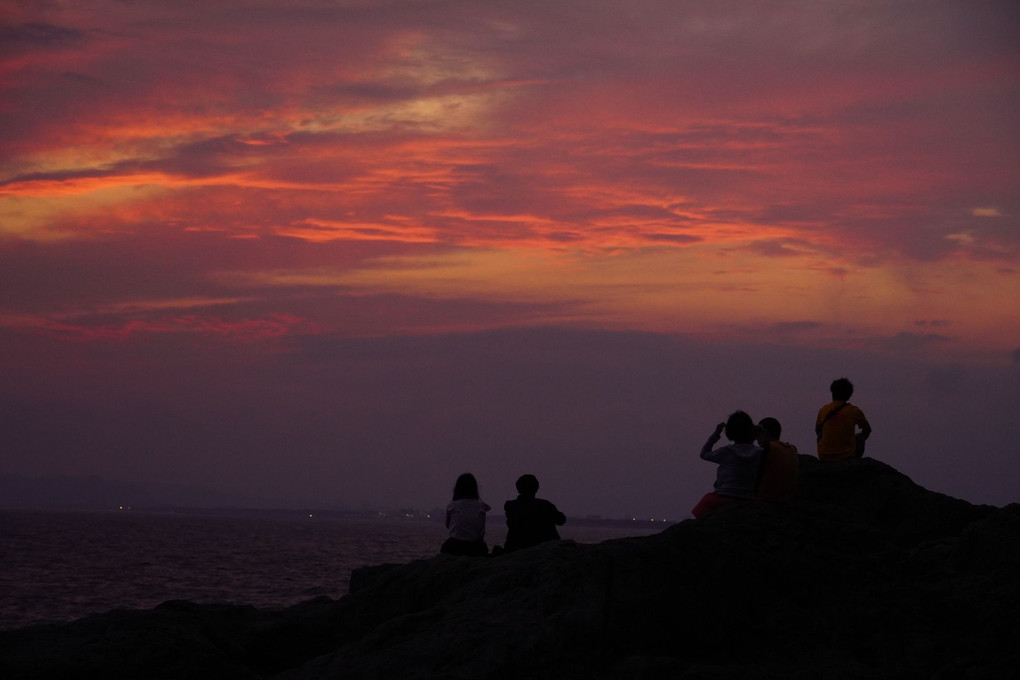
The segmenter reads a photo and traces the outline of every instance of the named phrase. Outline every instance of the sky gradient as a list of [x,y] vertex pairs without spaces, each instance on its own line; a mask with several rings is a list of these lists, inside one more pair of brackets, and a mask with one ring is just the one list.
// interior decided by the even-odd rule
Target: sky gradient
[[1020,457],[1002,448],[1017,435],[1020,367],[1020,10],[1013,2],[433,2],[428,0],[139,2],[6,2],[0,10],[0,419],[4,434],[0,473],[86,475],[204,485],[236,500],[345,506],[444,505],[458,473],[471,469],[494,506],[513,495],[513,479],[530,471],[567,514],[684,516],[715,476],[696,453],[713,426],[735,408],[778,417],[801,452],[813,453],[813,420],[833,378],[848,375],[876,431],[869,451],[936,491],[995,505],[1020,500]]

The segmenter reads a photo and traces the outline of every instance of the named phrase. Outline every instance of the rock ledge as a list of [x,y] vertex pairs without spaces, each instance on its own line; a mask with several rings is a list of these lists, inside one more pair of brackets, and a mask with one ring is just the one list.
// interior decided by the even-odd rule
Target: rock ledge
[[76,621],[0,632],[0,676],[7,678],[322,678],[634,679],[817,678],[1014,678],[1020,655],[1020,504],[1000,508],[974,505],[925,490],[889,466],[868,458],[830,467],[802,455],[801,489],[795,502],[781,507],[747,506],[680,523],[656,535],[581,546],[565,540],[490,559],[441,556],[408,564],[368,567],[353,574],[351,594],[338,600],[319,598],[277,612],[249,607],[168,602],[150,611],[117,611]]

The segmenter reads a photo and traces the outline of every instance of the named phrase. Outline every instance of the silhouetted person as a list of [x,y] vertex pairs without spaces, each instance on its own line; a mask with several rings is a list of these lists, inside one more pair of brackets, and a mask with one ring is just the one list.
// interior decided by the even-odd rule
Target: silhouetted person
[[484,539],[486,514],[492,507],[480,500],[477,482],[472,474],[466,473],[459,476],[455,484],[452,501],[447,505],[445,525],[450,531],[449,537],[441,546],[441,553],[457,555],[476,556],[487,556],[488,549]]
[[819,410],[816,420],[817,450],[819,459],[828,462],[845,460],[863,456],[864,451],[864,443],[871,433],[872,429],[863,412],[856,406],[849,403],[854,387],[847,378],[840,378],[831,382],[830,389],[832,401]]
[[792,499],[795,491],[798,473],[799,461],[797,448],[791,444],[780,441],[782,428],[779,420],[767,416],[759,422],[757,430],[757,441],[762,450],[755,495],[756,500],[768,502],[784,502]]
[[[755,425],[749,415],[742,411],[736,411],[723,423],[719,423],[702,448],[700,458],[719,464],[713,492],[706,494],[692,510],[693,517],[700,517],[728,505],[753,500],[761,450],[754,442],[756,431]],[[719,441],[721,433],[725,430],[726,435],[733,443],[713,450],[713,446]]]
[[545,541],[558,540],[559,536],[556,526],[565,524],[566,517],[553,503],[535,497],[540,486],[537,478],[530,474],[526,474],[517,479],[516,486],[519,495],[516,499],[506,501],[504,508],[508,530],[504,550],[510,551],[529,547]]

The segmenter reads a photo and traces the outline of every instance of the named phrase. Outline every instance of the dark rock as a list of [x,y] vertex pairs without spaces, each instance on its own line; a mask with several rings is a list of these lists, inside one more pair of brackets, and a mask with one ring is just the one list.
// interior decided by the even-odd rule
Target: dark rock
[[278,611],[170,602],[147,612],[113,612],[67,624],[47,625],[0,633],[0,676],[7,678],[413,678],[682,678],[686,679],[769,678],[1013,678],[1020,665],[1020,580],[1020,504],[1001,508],[978,506],[927,491],[885,464],[867,459],[829,467],[804,456],[799,496],[791,505],[732,507],[700,520],[685,521],[653,536],[615,540],[594,546],[559,541],[489,559],[444,556],[402,565],[381,565],[355,571],[347,598],[320,598]]

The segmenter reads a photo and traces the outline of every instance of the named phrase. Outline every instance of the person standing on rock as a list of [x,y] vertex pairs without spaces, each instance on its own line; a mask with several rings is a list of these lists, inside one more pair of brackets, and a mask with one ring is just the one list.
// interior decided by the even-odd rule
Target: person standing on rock
[[452,501],[447,505],[445,526],[450,530],[449,538],[441,545],[441,553],[468,556],[488,556],[488,548],[484,540],[486,516],[491,507],[480,499],[477,482],[472,474],[466,473],[459,476],[455,484]]
[[830,389],[832,401],[819,410],[816,420],[817,449],[819,459],[828,462],[841,461],[863,456],[865,443],[873,430],[861,409],[848,402],[854,391],[853,384],[846,378],[840,378],[831,382]]
[[[702,448],[700,458],[719,464],[713,492],[706,494],[692,510],[693,517],[699,518],[722,507],[754,499],[757,476],[762,450],[755,442],[756,428],[750,416],[742,411],[736,411],[723,423],[719,423]],[[713,449],[724,430],[731,444]]]
[[516,486],[519,495],[516,499],[506,501],[504,508],[508,530],[504,550],[509,551],[530,547],[539,543],[560,538],[556,527],[565,524],[566,517],[551,501],[535,498],[540,484],[534,475],[526,474],[517,479]]
[[761,420],[757,427],[757,441],[762,450],[755,494],[755,500],[767,502],[784,502],[792,500],[796,487],[799,465],[798,451],[794,445],[780,441],[782,427],[777,418],[767,417]]

